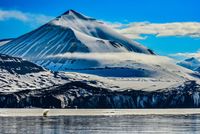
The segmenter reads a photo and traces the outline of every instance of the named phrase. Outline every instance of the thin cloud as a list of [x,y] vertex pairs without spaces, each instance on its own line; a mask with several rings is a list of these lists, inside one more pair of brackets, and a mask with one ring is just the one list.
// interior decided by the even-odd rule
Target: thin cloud
[[24,12],[17,10],[4,10],[0,9],[0,21],[5,21],[10,19],[14,19],[24,22],[34,24],[42,24],[46,22],[47,22],[53,18],[52,16],[48,16],[41,14],[36,14]]
[[194,57],[195,58],[200,59],[200,49],[199,51],[192,53],[187,52],[185,53],[178,53],[168,55],[171,57],[178,58],[190,58]]
[[110,62],[114,62],[118,63],[122,61],[135,61],[143,63],[150,63],[154,64],[159,63],[157,64],[168,61],[169,62],[173,62],[173,60],[169,58],[161,56],[149,55],[139,53],[127,52],[118,52],[104,53],[100,53],[94,52],[96,53],[68,53],[53,55],[48,56],[47,58],[60,58],[73,59],[77,59],[94,60],[101,61],[106,63],[108,60],[109,64]]
[[[149,36],[147,35],[154,35],[157,37],[176,36],[185,36],[195,38],[200,38],[200,23],[198,22],[181,22],[163,23],[159,23],[141,22],[134,22],[136,23],[123,24],[117,23],[113,23],[113,28],[114,28],[120,33],[130,38],[135,39],[145,39]],[[112,23],[107,23],[108,25],[112,25]],[[143,36],[144,35],[146,36]]]
[[[103,21],[112,28],[116,29],[118,32],[132,39],[145,39],[150,35],[154,35],[157,37],[176,36],[185,36],[195,38],[200,38],[200,22],[182,22],[162,23],[158,23],[142,22],[138,22],[125,24],[116,22],[112,23],[111,22]],[[0,9],[0,21],[5,21],[10,19],[14,19],[31,24],[32,25],[40,25],[45,23],[54,18],[53,16],[49,16],[42,14],[36,14],[24,12],[17,10],[6,10]]]

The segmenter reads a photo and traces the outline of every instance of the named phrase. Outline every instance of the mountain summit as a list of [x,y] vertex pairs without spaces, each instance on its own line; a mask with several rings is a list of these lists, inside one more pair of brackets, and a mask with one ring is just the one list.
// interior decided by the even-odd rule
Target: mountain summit
[[[89,49],[90,47],[91,52],[117,52],[132,51],[140,53],[151,54],[153,54],[153,52],[138,43],[124,37],[110,28],[105,24],[90,17],[84,15],[73,10],[69,10],[60,16],[48,23],[48,24],[65,28],[69,28],[70,29],[74,32],[76,37],[84,44],[92,44],[90,43],[94,44],[88,47]],[[118,46],[119,48],[114,50],[113,45],[114,47]],[[99,47],[100,46],[104,46],[104,48]],[[106,49],[105,48],[111,48],[113,49]],[[93,49],[94,47],[98,47],[97,48]]]
[[97,20],[92,18],[91,18],[84,15],[73,10],[69,10],[67,11],[60,16],[58,18],[62,16],[73,16],[80,19],[87,20]]
[[68,10],[61,15],[64,15],[75,14],[79,14],[79,13],[72,9]]

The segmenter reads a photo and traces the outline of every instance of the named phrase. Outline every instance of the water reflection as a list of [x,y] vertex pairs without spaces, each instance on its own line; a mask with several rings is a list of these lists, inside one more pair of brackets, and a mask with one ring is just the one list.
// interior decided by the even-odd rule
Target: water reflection
[[83,134],[94,133],[96,134],[101,133],[112,134],[142,133],[187,133],[200,134],[200,115],[180,116],[151,116],[146,116],[98,116],[93,117],[81,116],[73,116],[69,117],[65,116],[53,117],[0,117],[0,133],[2,134],[6,133],[11,134],[19,134],[23,133],[23,134],[27,133],[32,134],[30,133],[45,134],[53,134],[74,133]]

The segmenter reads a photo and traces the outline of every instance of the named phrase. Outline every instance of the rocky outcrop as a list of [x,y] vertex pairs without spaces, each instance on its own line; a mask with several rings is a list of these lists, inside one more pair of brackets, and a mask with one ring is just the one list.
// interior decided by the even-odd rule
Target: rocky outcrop
[[22,91],[13,93],[0,93],[0,108],[19,108],[30,107],[53,108],[195,108],[200,107],[200,86],[194,81],[189,81],[180,86],[172,88],[164,89],[152,92],[148,92],[135,90],[117,91],[111,91],[111,90],[98,87],[95,87],[81,81],[74,81],[61,86],[53,87],[49,89],[31,90]]
[[16,74],[15,73],[23,75],[29,73],[35,73],[43,71],[45,71],[44,68],[26,60],[24,60],[20,58],[8,56],[9,55],[0,54],[0,68],[1,70],[5,70],[12,74]]

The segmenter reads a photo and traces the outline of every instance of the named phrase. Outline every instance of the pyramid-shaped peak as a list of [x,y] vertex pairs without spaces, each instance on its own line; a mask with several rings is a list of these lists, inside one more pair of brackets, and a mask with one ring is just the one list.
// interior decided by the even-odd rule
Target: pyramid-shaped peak
[[74,10],[71,9],[62,14],[64,15],[77,14],[81,14],[79,13]]
[[92,18],[91,18],[80,13],[74,10],[71,9],[67,11],[62,14],[61,16],[71,16],[82,19],[87,20],[96,20]]

